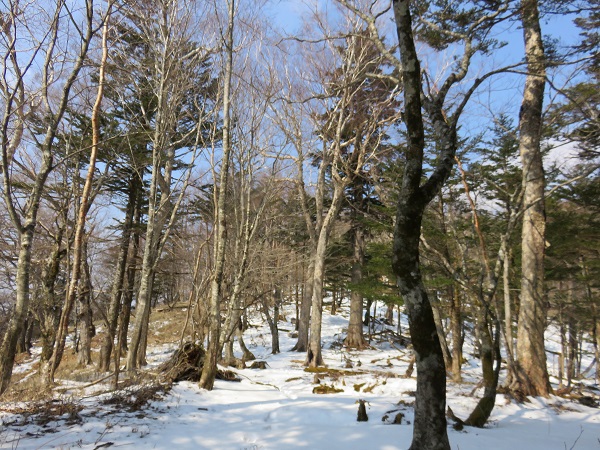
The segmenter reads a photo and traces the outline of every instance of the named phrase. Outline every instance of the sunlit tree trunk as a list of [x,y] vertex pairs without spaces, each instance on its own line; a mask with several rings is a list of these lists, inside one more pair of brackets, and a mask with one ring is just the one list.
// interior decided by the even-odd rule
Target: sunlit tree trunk
[[[175,174],[177,169],[176,152],[185,141],[191,152],[191,166],[195,159],[198,142],[199,118],[194,118],[195,125],[189,127],[187,139],[179,135],[183,130],[180,122],[189,120],[188,112],[181,104],[195,87],[192,78],[199,66],[201,53],[188,51],[184,48],[189,42],[189,20],[191,13],[186,2],[156,2],[156,9],[147,8],[141,3],[136,5],[137,9],[129,14],[138,30],[148,57],[153,59],[145,68],[149,74],[146,81],[150,83],[155,111],[153,122],[144,124],[151,129],[152,169],[149,191],[146,233],[136,301],[136,309],[126,363],[127,370],[135,370],[145,364],[148,322],[152,305],[152,295],[156,269],[163,249],[171,233],[177,212],[189,181],[191,170],[187,167],[180,179],[179,193],[175,196],[173,187]],[[190,141],[192,134],[196,134],[196,143]]]
[[[363,333],[362,312],[363,314],[363,296],[359,289],[353,288],[351,293],[350,304],[350,315],[347,335],[344,342],[345,347],[362,349],[366,346],[366,342]],[[353,263],[351,271],[351,282],[355,285],[361,282],[363,269],[365,248],[364,233],[360,226],[355,226],[353,233]]]
[[128,341],[127,339],[129,326],[131,319],[131,315],[132,305],[137,284],[136,280],[139,269],[141,241],[142,216],[142,198],[143,194],[141,189],[139,189],[135,208],[131,251],[128,257],[126,279],[121,310],[120,311],[120,323],[117,340],[120,344],[120,349],[116,352],[119,359],[122,354],[126,354],[128,350]]
[[215,211],[214,264],[211,286],[211,290],[209,310],[209,338],[202,372],[199,384],[201,388],[212,390],[216,375],[220,348],[221,322],[221,304],[223,289],[224,268],[226,236],[226,228],[227,224],[225,210],[225,204],[231,154],[231,133],[232,129],[231,114],[231,89],[233,68],[235,0],[228,0],[228,18],[227,27],[224,37],[224,42],[226,57],[223,92],[223,153],[221,163],[221,170],[218,190],[215,194]]
[[88,260],[87,242],[84,242],[82,252],[82,269],[80,287],[77,299],[79,312],[78,316],[79,332],[78,366],[85,367],[92,363],[91,351],[92,339],[94,335],[93,316],[91,305],[93,290],[91,275],[91,271]]
[[521,246],[522,252],[522,270],[520,303],[517,336],[517,359],[520,388],[525,395],[548,396],[551,392],[548,375],[544,339],[544,333],[546,326],[546,302],[544,282],[545,229],[546,225],[544,196],[545,186],[545,178],[540,144],[542,128],[542,111],[545,83],[545,57],[540,26],[537,0],[522,0],[521,5],[522,20],[528,75],[527,73],[519,121],[520,143],[519,147],[523,169],[524,210]]
[[297,341],[292,350],[299,352],[306,352],[308,348],[308,343],[310,320],[310,315],[312,304],[313,281],[314,277],[314,257],[312,254],[309,258],[309,264],[305,271],[304,286],[302,290],[302,297],[300,303],[298,323],[298,336]]
[[452,378],[455,383],[460,383],[462,380],[462,348],[463,344],[462,327],[462,309],[460,288],[455,285],[451,288],[452,298],[450,317],[450,326],[452,334]]
[[505,339],[507,356],[507,385],[511,384],[515,376],[515,350],[513,336],[513,329],[512,308],[510,290],[510,278],[511,256],[511,252],[507,244],[503,257],[503,288],[504,310],[504,335]]
[[342,186],[336,185],[331,203],[320,230],[318,239],[316,252],[314,257],[315,261],[313,280],[311,315],[309,343],[306,360],[306,364],[310,367],[316,367],[323,364],[321,349],[322,309],[323,305],[323,288],[326,251],[330,233],[334,222],[340,209],[343,198]]

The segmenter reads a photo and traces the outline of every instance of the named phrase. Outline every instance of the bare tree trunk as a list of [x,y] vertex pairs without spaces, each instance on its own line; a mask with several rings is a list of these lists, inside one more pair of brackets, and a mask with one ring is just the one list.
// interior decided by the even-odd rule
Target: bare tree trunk
[[[439,340],[431,306],[422,279],[419,261],[419,246],[422,220],[425,207],[432,199],[449,175],[452,161],[442,161],[450,167],[442,166],[435,171],[438,177],[433,186],[420,185],[423,172],[424,130],[421,99],[421,72],[412,32],[412,20],[408,0],[394,0],[393,7],[402,65],[402,76],[404,87],[404,120],[408,133],[408,140],[405,156],[406,163],[401,185],[398,189],[399,197],[397,205],[392,266],[409,316],[410,332],[417,364],[417,388],[414,413],[413,439],[410,449],[450,450],[446,426],[446,373],[442,350]],[[450,141],[456,141],[455,128],[445,137]],[[451,143],[450,148],[444,150],[453,153]]]
[[307,352],[306,365],[310,367],[315,367],[323,365],[323,361],[321,351],[321,337],[322,317],[323,295],[323,286],[325,271],[325,263],[326,251],[330,233],[342,203],[343,197],[343,187],[336,183],[334,190],[334,194],[329,208],[320,230],[315,257],[312,298],[312,310],[310,327],[309,346]]
[[462,348],[463,344],[462,327],[462,318],[460,290],[458,286],[452,286],[452,299],[450,315],[450,326],[452,334],[452,378],[455,383],[459,383],[462,382],[462,375],[461,371],[462,365]]
[[298,339],[292,350],[299,352],[306,352],[308,349],[308,342],[312,301],[314,273],[314,255],[310,255],[309,265],[306,271],[306,276],[304,282],[304,287],[302,291],[302,295],[298,325]]
[[440,301],[435,297],[431,301],[431,306],[438,335],[438,337],[442,350],[445,365],[447,372],[451,370],[453,366],[453,362],[449,347],[446,338],[446,333],[443,324],[439,308],[440,306]]
[[[141,322],[141,329],[139,335],[139,342],[137,354],[137,363],[139,367],[147,365],[146,355],[147,351],[148,337],[149,326],[152,304],[152,296],[148,297],[148,302],[151,306],[146,308],[143,313],[144,315]],[[156,273],[153,269],[152,272],[148,292],[152,293],[155,281]]]
[[33,319],[30,312],[26,316],[24,323],[21,334],[18,339],[16,352],[17,354],[22,353],[29,352],[29,348],[27,344],[27,336],[28,332],[31,328],[32,323]]
[[279,335],[278,324],[280,308],[281,300],[281,294],[279,290],[279,297],[274,299],[273,316],[274,316],[272,325],[270,323],[270,328],[272,336],[272,354],[276,354],[280,353],[280,348]]
[[[363,295],[358,289],[353,288],[351,293],[350,306],[350,315],[347,335],[344,343],[345,347],[362,349],[366,346],[366,341],[363,334],[363,325],[362,321],[363,305]],[[364,234],[362,230],[359,226],[355,226],[353,232],[353,263],[351,271],[351,281],[355,286],[362,281],[362,270],[364,262],[364,255],[365,251],[364,246]]]
[[523,169],[524,206],[522,237],[522,271],[520,304],[517,337],[518,347],[517,359],[520,388],[525,395],[540,396],[548,396],[551,391],[547,369],[546,356],[544,344],[544,333],[546,326],[546,302],[544,286],[545,224],[545,205],[544,201],[545,179],[540,143],[542,127],[542,111],[545,82],[545,58],[539,19],[538,4],[537,0],[522,0],[521,9],[528,74],[526,79],[520,115],[520,151]]
[[388,325],[393,325],[394,323],[394,313],[393,315],[395,305],[393,303],[390,303],[386,304],[386,311],[384,317],[385,323]]
[[338,289],[335,287],[333,287],[332,294],[332,300],[331,304],[330,313],[332,315],[336,315],[337,311],[337,300],[339,293]]
[[245,344],[243,337],[243,333],[245,328],[245,320],[242,320],[242,324],[238,327],[237,332],[238,342],[242,351],[242,357],[244,361],[251,361],[256,359],[255,355],[249,350]]
[[4,392],[9,385],[16,352],[17,342],[22,330],[28,308],[29,298],[29,279],[31,260],[31,248],[33,237],[33,224],[26,232],[21,234],[19,257],[17,262],[16,285],[17,290],[16,295],[16,301],[0,350],[0,394]]
[[574,280],[569,280],[567,287],[567,303],[569,311],[567,315],[568,339],[567,344],[567,355],[568,355],[566,371],[567,387],[571,386],[573,378],[576,376],[577,358],[578,349],[577,328],[575,317],[573,313],[574,306],[573,301]]
[[512,317],[512,311],[510,289],[510,270],[511,252],[507,245],[503,257],[503,285],[504,307],[504,334],[506,346],[507,372],[508,370],[506,386],[510,386],[516,376],[515,361],[515,355],[512,326],[513,322]]
[[566,328],[564,322],[563,307],[562,302],[559,306],[559,318],[560,326],[559,324],[561,343],[561,351],[559,355],[559,363],[558,372],[559,388],[565,387],[563,381],[565,377],[565,358],[568,353],[567,341],[566,336]]
[[[485,425],[494,408],[499,376],[501,365],[499,320],[496,320],[496,326],[494,340],[490,331],[489,316],[489,312],[483,303],[479,309],[476,327],[479,327],[481,339],[480,345],[484,390],[484,394],[470,415],[465,422],[466,425],[473,426],[481,428]],[[494,369],[494,362],[496,362],[496,366]]]
[[[265,201],[267,197],[264,197],[259,207],[255,207],[251,204],[252,176],[252,172],[241,172],[249,178],[241,181],[242,187],[239,196],[240,203],[241,219],[238,225],[242,231],[235,240],[235,253],[238,257],[238,266],[233,281],[233,285],[229,297],[228,308],[225,322],[221,330],[220,343],[220,350],[224,343],[233,339],[234,333],[241,319],[244,309],[242,299],[242,291],[244,279],[247,275],[251,246],[253,239],[258,228],[258,223],[266,205]],[[254,208],[254,217],[252,217],[252,211]]]
[[296,261],[295,276],[296,274],[295,281],[294,291],[295,309],[295,320],[296,320],[294,328],[297,332],[299,327],[300,311],[301,296],[304,289],[302,287],[304,283],[304,261],[302,264],[302,278],[298,278],[298,272],[297,255],[296,257]]
[[126,354],[128,351],[128,342],[127,338],[131,316],[132,306],[134,295],[136,288],[136,275],[139,269],[139,256],[141,244],[141,231],[142,199],[143,191],[139,189],[134,216],[132,247],[131,253],[128,259],[127,276],[126,283],[120,316],[121,316],[120,334],[117,340],[121,343],[120,348],[117,352],[120,359],[121,353]]
[[[146,321],[149,317],[151,305],[152,283],[153,278],[154,266],[158,256],[157,239],[158,230],[156,230],[156,224],[155,215],[152,211],[156,208],[151,205],[149,210],[148,219],[146,230],[146,238],[144,247],[138,294],[137,296],[134,322],[126,360],[126,370],[130,371],[138,368],[146,362],[141,350],[144,340],[144,329]],[[159,171],[158,166],[152,172]],[[156,190],[156,179],[153,183]],[[151,188],[151,198],[153,193]]]
[[37,316],[40,329],[40,337],[42,350],[40,356],[40,367],[44,367],[52,354],[56,336],[56,332],[60,317],[60,300],[56,292],[56,283],[60,270],[61,260],[67,253],[66,249],[62,247],[62,241],[66,225],[66,209],[61,219],[64,219],[60,226],[55,239],[55,246],[45,262],[45,266],[42,272],[42,306],[39,311],[35,312]]
[[590,281],[589,271],[585,259],[582,255],[580,258],[580,262],[585,290],[587,304],[590,306],[592,314],[591,321],[592,319],[592,336],[594,348],[594,355],[596,362],[596,369],[595,378],[598,384],[600,380],[600,319],[598,316],[598,312],[596,303],[593,297],[592,288]]
[[370,298],[368,298],[365,306],[364,311],[363,325],[369,327],[370,327],[372,318],[371,315],[371,307],[374,301]]
[[83,242],[82,261],[81,288],[77,298],[79,309],[78,321],[79,325],[79,333],[80,339],[78,353],[78,365],[84,367],[92,363],[91,350],[92,338],[95,334],[94,330],[91,303],[91,297],[93,294],[93,285],[92,287],[90,268],[88,262],[87,242]]
[[224,351],[223,358],[221,364],[226,366],[237,367],[237,361],[234,355],[233,346],[234,342],[234,338],[233,336],[221,346],[224,347]]
[[211,297],[209,311],[209,339],[199,386],[212,391],[216,375],[220,346],[221,313],[220,311],[223,286],[225,249],[226,239],[226,224],[225,203],[229,173],[231,153],[231,133],[232,129],[231,116],[231,87],[233,67],[234,37],[233,39],[235,7],[235,0],[228,0],[228,17],[227,28],[224,38],[224,43],[226,54],[226,61],[223,92],[223,152],[219,185],[215,205],[215,231],[214,270],[211,285]]
[[137,190],[139,177],[132,173],[129,184],[129,192],[121,239],[113,281],[110,298],[106,327],[106,333],[102,341],[98,365],[98,370],[102,372],[109,371],[113,347],[116,336],[119,313],[122,307],[123,289],[125,283],[125,279],[134,215],[136,207],[135,203],[138,196]]
[[271,332],[272,338],[272,354],[276,354],[280,353],[279,339],[278,322],[279,310],[279,306],[281,302],[281,291],[277,287],[274,291],[273,300],[273,316],[270,315],[268,305],[266,301],[262,301],[263,310],[269,326]]
[[[143,16],[136,25],[155,62],[147,66],[153,71],[150,78],[156,109],[152,131],[152,173],[149,192],[146,232],[135,317],[127,357],[127,370],[134,370],[145,364],[148,322],[152,305],[152,290],[156,267],[165,244],[169,236],[190,177],[191,171],[186,171],[185,179],[181,179],[180,193],[174,198],[172,186],[180,137],[176,134],[183,115],[179,102],[189,94],[191,68],[196,66],[197,60],[193,53],[189,53],[185,56],[179,53],[183,45],[188,41],[186,15],[188,11],[183,12],[181,8],[182,4],[175,2],[158,2],[159,11],[141,9],[135,12]],[[189,146],[193,148],[192,164],[194,160],[197,143]],[[196,124],[195,133],[199,133],[199,124]],[[148,27],[148,23],[159,22]],[[149,17],[144,16],[148,11]]]

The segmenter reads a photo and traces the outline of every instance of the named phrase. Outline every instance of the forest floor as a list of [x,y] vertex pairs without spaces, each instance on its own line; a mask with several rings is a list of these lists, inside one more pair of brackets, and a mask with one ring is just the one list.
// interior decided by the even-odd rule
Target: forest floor
[[[416,372],[406,377],[412,354],[388,332],[374,336],[370,348],[362,351],[347,350],[341,346],[348,320],[344,310],[334,316],[323,314],[323,355],[327,368],[316,373],[306,371],[303,362],[305,355],[289,351],[296,341],[289,335],[294,326],[285,320],[279,323],[282,354],[271,355],[271,337],[267,326],[252,326],[244,335],[246,343],[258,360],[266,362],[266,369],[234,369],[241,382],[216,381],[213,391],[200,390],[195,382],[181,382],[168,386],[157,384],[155,377],[157,366],[171,355],[178,345],[185,309],[178,308],[153,314],[148,353],[149,364],[141,376],[119,391],[110,391],[110,380],[93,384],[93,380],[102,378],[92,370],[77,371],[68,360],[58,374],[58,385],[51,395],[37,395],[35,386],[36,356],[22,360],[15,370],[16,383],[0,405],[0,449],[99,449],[103,448],[253,450],[263,449],[348,450],[355,449],[384,450],[407,449],[411,441]],[[548,399],[533,398],[523,404],[499,393],[487,427],[456,430],[449,424],[448,431],[452,449],[558,449],[600,449],[600,409],[583,405],[575,399],[553,396]],[[481,395],[479,362],[466,344],[463,384],[448,383],[448,404],[458,417],[467,417]],[[580,380],[588,400],[599,399],[592,380]],[[366,400],[367,422],[357,422],[358,400]],[[551,351],[555,343],[550,333],[548,347]],[[255,325],[263,322],[257,315],[251,323]],[[549,367],[552,372],[554,363],[550,351]],[[336,391],[320,395],[317,390]]]

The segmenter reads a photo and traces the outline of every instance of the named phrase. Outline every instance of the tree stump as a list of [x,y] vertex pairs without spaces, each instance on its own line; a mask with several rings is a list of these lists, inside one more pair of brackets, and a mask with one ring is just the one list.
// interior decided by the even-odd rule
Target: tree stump
[[360,405],[358,406],[357,421],[359,422],[364,422],[368,421],[368,416],[366,410],[365,400],[360,399],[356,402]]

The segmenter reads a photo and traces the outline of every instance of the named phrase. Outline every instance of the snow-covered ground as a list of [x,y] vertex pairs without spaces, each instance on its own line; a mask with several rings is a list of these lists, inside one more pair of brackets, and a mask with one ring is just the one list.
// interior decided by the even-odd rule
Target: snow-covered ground
[[[194,382],[176,383],[170,391],[151,401],[142,409],[130,409],[127,402],[106,402],[113,394],[95,395],[90,390],[83,399],[77,398],[76,403],[83,409],[49,417],[44,421],[8,410],[17,406],[4,404],[1,413],[0,448],[19,449],[98,449],[103,448],[256,450],[260,449],[339,450],[357,449],[382,450],[407,449],[411,441],[415,378],[403,378],[410,361],[410,353],[396,344],[381,342],[365,352],[349,351],[332,344],[343,337],[342,331],[347,325],[347,317],[324,315],[324,346],[323,355],[330,373],[320,375],[320,384],[343,390],[334,394],[314,394],[315,374],[304,371],[303,354],[288,351],[296,341],[285,332],[280,333],[282,354],[271,356],[269,328],[251,328],[246,335],[246,342],[259,360],[267,361],[267,369],[236,370],[242,382],[217,381],[213,391],[200,390]],[[518,404],[499,394],[490,422],[485,429],[467,428],[458,432],[449,425],[448,431],[452,449],[544,449],[600,449],[600,410],[555,397]],[[466,417],[478,400],[479,390],[471,395],[480,377],[475,359],[464,365],[466,382],[460,385],[448,384],[448,403],[459,417]],[[165,345],[149,349],[151,368],[167,357],[175,345]],[[368,422],[356,422],[359,398],[367,401]],[[75,390],[66,392],[57,400],[56,405],[74,400]],[[401,425],[392,423],[398,412],[404,415]],[[279,328],[291,330],[292,324],[281,322]]]

